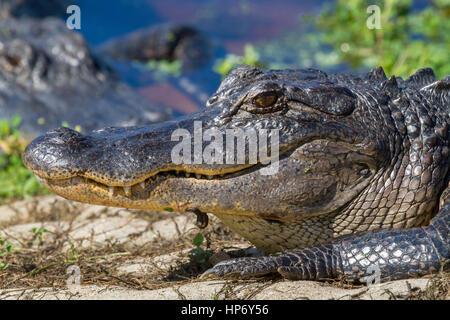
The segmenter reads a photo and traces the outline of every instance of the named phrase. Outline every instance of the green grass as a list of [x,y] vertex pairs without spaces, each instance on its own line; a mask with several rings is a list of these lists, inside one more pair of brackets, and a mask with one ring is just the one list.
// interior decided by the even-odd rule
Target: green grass
[[27,143],[21,136],[18,129],[21,121],[20,117],[16,116],[11,121],[5,120],[0,120],[0,204],[4,202],[8,199],[22,199],[37,195],[47,194],[50,192],[42,186],[40,184],[32,172],[23,165],[21,157]]
[[9,267],[9,263],[7,263],[4,259],[6,256],[15,252],[19,250],[18,249],[14,247],[10,241],[7,241],[3,239],[1,233],[0,235],[0,270],[5,270]]

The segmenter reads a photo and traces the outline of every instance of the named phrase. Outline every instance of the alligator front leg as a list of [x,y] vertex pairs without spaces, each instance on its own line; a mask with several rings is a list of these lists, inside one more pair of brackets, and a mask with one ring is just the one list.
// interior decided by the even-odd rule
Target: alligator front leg
[[349,280],[358,280],[363,282],[377,273],[382,281],[422,276],[428,274],[436,273],[442,269],[446,270],[450,269],[450,243],[449,239],[450,223],[450,205],[449,188],[445,192],[447,198],[441,201],[440,211],[432,220],[429,226],[402,230],[382,230],[342,237],[329,243],[287,251],[283,254],[261,257],[241,258],[220,262],[204,273],[206,274],[214,273],[219,276],[237,274],[243,276],[255,276],[273,273],[278,273],[287,279],[296,280],[314,280],[342,278]]

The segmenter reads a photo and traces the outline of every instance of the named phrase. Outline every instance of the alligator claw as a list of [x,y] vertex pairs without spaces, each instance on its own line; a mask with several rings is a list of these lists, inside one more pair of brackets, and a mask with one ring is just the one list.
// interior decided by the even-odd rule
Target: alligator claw
[[232,276],[237,275],[243,277],[260,276],[277,272],[277,266],[276,261],[269,256],[265,257],[247,257],[228,260],[223,261],[218,263],[214,266],[206,271],[201,275],[201,279],[202,278],[210,274],[213,274],[220,277],[223,276]]
[[198,212],[197,214],[196,212],[197,218],[197,219],[196,223],[199,228],[203,229],[207,227],[209,222],[209,219],[207,214],[202,212]]
[[271,274],[278,274],[287,279],[292,280],[315,280],[332,278],[336,269],[335,260],[337,259],[332,257],[332,249],[331,245],[318,245],[318,246],[307,248],[303,248],[287,251],[285,253],[268,256],[256,257],[247,257],[228,260],[220,262],[210,269],[205,272],[202,277],[212,273],[218,276],[223,276],[236,275],[247,278],[248,277],[261,276]]
[[197,219],[196,221],[196,225],[201,229],[203,229],[207,227],[209,222],[209,219],[207,214],[200,211],[201,210],[195,209],[189,209],[186,211],[189,211],[195,214]]

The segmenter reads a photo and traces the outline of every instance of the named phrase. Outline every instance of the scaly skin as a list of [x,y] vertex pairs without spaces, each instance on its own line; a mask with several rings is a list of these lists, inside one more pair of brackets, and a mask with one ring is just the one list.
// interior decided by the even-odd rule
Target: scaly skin
[[[219,263],[207,272],[219,275],[237,274],[251,276],[277,272],[290,279],[311,279],[340,278],[364,280],[374,270],[368,267],[377,266],[382,279],[399,279],[433,273],[448,268],[449,250],[449,206],[447,198],[449,187],[449,76],[437,82],[431,69],[421,69],[406,80],[394,77],[387,79],[381,68],[376,68],[363,77],[343,74],[329,75],[315,69],[262,71],[251,67],[241,67],[231,72],[208,102],[206,109],[179,120],[146,127],[106,128],[85,136],[66,128],[56,129],[33,141],[24,152],[23,161],[49,189],[66,198],[89,203],[131,208],[160,209],[171,207],[180,212],[196,212],[204,224],[202,217],[206,212],[216,215],[234,230],[268,253],[285,253],[259,258],[243,258]],[[240,128],[279,129],[279,170],[271,175],[260,174],[269,166],[260,160],[251,165],[248,144],[245,149],[246,162],[242,164],[192,164],[171,162],[171,151],[180,141],[171,141],[171,134],[178,128],[185,128],[192,134],[195,120],[202,122],[204,132],[208,129],[226,130]],[[203,150],[210,143],[203,141]]]
[[287,251],[281,254],[264,257],[234,259],[218,263],[203,275],[214,273],[220,276],[238,274],[242,276],[255,276],[278,272],[285,278],[293,280],[320,280],[338,278],[344,278],[348,280],[358,280],[363,282],[375,275],[373,267],[378,268],[381,281],[400,279],[415,276],[421,276],[437,272],[443,269],[448,269],[449,247],[448,239],[450,228],[450,199],[447,199],[444,205],[440,208],[440,212],[431,222],[430,226],[400,230],[377,230],[355,235],[340,237],[331,242]]

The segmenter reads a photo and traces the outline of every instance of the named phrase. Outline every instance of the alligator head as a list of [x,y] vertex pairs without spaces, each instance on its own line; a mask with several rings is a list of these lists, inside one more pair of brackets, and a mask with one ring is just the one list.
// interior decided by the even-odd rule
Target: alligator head
[[[208,102],[205,109],[175,121],[140,127],[109,127],[84,135],[67,128],[56,129],[34,140],[27,148],[23,156],[24,164],[34,172],[48,189],[68,199],[95,204],[130,208],[157,209],[171,208],[181,212],[193,211],[212,213],[262,249],[273,251],[326,240],[342,234],[382,227],[394,228],[420,224],[433,207],[433,202],[396,224],[388,215],[398,211],[407,195],[399,186],[411,173],[406,161],[414,152],[410,150],[422,123],[417,120],[416,111],[405,98],[415,85],[419,88],[434,81],[417,75],[429,76],[429,70],[420,70],[416,76],[422,83],[414,82],[412,77],[406,81],[393,77],[387,80],[381,68],[374,69],[364,77],[348,75],[328,75],[315,69],[262,71],[252,67],[241,67],[231,72]],[[381,207],[385,210],[379,223],[372,223],[377,215],[357,217],[357,210],[374,204],[378,194],[387,198],[394,193],[396,198],[389,204],[387,199]],[[242,132],[246,134],[240,147],[228,149],[227,132]],[[183,161],[173,160],[181,151],[190,151]],[[252,132],[258,136],[258,148],[251,148]],[[431,185],[429,201],[436,201],[437,193]],[[433,144],[433,137],[420,135],[419,140],[430,139],[429,144]]]

